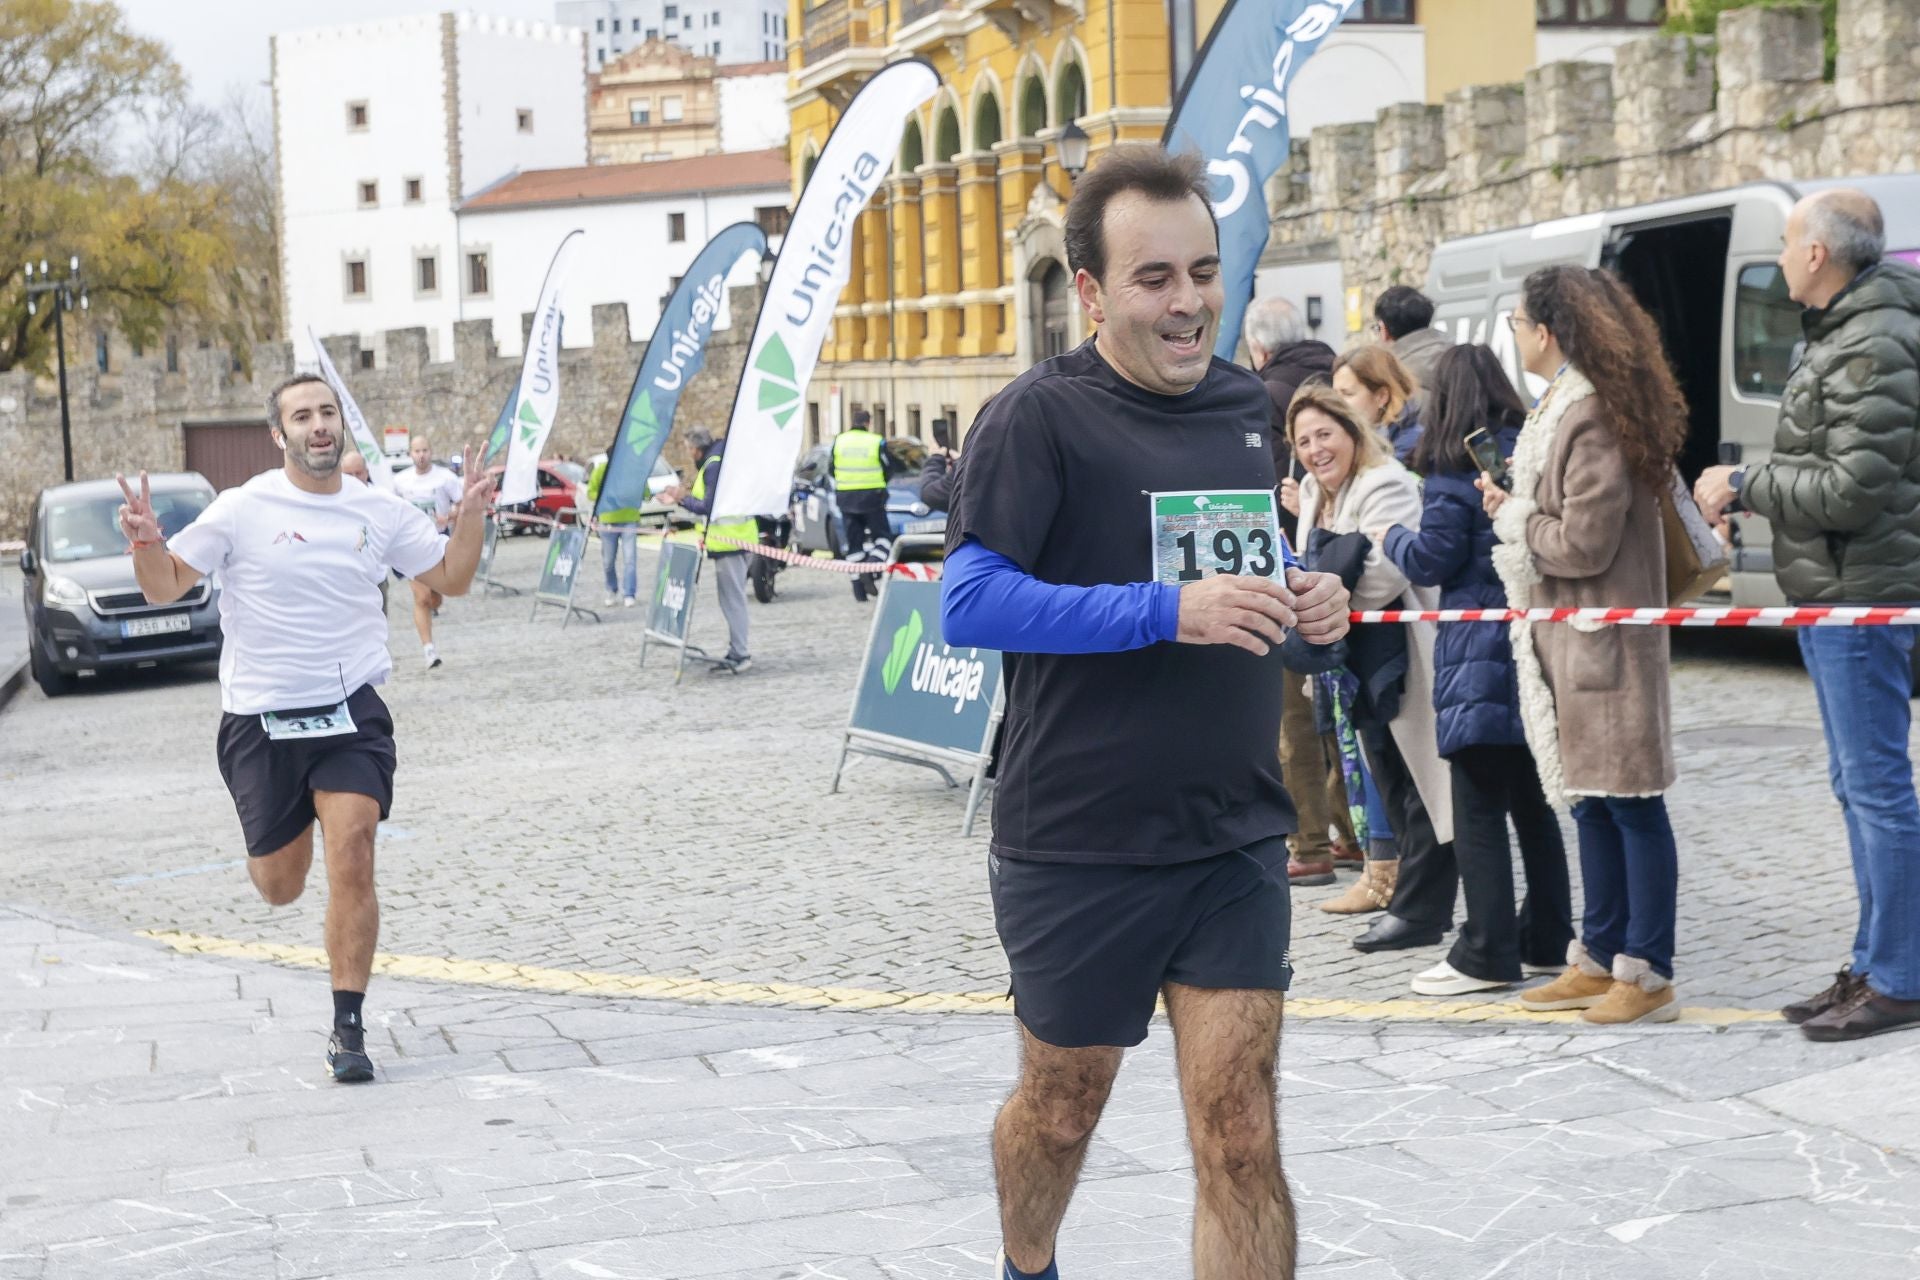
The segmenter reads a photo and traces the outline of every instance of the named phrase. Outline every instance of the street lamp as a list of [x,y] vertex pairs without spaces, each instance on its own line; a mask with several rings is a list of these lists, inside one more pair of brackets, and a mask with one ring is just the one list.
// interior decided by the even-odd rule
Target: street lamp
[[1089,135],[1074,122],[1070,121],[1057,137],[1057,148],[1059,163],[1072,183],[1087,169],[1091,139]]
[[48,262],[43,259],[38,265],[39,282],[35,282],[36,268],[32,261],[25,264],[27,307],[30,317],[38,312],[37,298],[43,294],[54,294],[52,324],[56,333],[57,375],[59,389],[64,475],[68,482],[74,481],[74,474],[64,342],[64,313],[73,311],[76,295],[82,312],[89,310],[89,300],[81,277],[78,255],[72,255],[69,262],[69,273],[64,279],[52,280]]

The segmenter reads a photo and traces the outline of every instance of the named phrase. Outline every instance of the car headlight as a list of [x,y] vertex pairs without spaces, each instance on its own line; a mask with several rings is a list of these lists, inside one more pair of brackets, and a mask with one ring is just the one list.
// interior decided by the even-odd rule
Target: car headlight
[[923,517],[930,514],[931,509],[925,502],[915,501],[909,508],[910,513],[917,517]]
[[79,584],[72,579],[57,575],[49,575],[45,583],[43,599],[47,606],[75,613],[84,612],[88,606],[87,594]]

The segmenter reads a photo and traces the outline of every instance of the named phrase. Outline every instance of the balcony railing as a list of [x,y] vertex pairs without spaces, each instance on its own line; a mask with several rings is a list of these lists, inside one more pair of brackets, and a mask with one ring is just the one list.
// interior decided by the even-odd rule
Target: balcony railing
[[802,36],[803,62],[811,64],[851,46],[854,38],[854,23],[848,0],[823,0],[823,2],[804,11]]
[[946,0],[899,0],[899,25],[904,26],[917,21],[946,7]]

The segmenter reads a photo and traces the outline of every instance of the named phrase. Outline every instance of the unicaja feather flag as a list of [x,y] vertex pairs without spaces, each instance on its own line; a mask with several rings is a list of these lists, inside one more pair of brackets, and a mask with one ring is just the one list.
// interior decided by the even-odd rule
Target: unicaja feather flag
[[639,508],[648,498],[648,480],[671,428],[678,401],[688,381],[704,366],[704,351],[725,301],[727,275],[749,254],[757,261],[768,245],[764,232],[754,223],[740,222],[722,229],[698,254],[667,303],[646,348],[612,445],[595,512]]
[[363,415],[323,346],[309,327],[308,336],[317,355],[318,371],[334,391],[339,403],[342,418],[348,426],[352,440],[365,459],[370,479],[378,488],[391,489],[393,482],[393,472]]
[[537,462],[552,427],[559,397],[559,354],[561,315],[558,293],[574,248],[585,232],[576,229],[564,237],[550,264],[538,300],[526,346],[512,416],[506,465],[499,492],[499,503],[510,504],[531,501],[537,494]]
[[775,265],[749,348],[728,428],[726,457],[713,507],[716,518],[779,514],[787,510],[794,464],[802,444],[804,394],[852,267],[853,224],[892,167],[910,113],[935,94],[939,75],[922,59],[908,59],[889,64],[869,79],[853,97],[827,141],[803,189]]
[[1270,223],[1264,185],[1289,157],[1288,88],[1294,74],[1360,0],[1230,0],[1196,60],[1175,103],[1162,141],[1169,151],[1195,151],[1205,157],[1218,227],[1225,301],[1214,354],[1231,360],[1238,342],[1244,311],[1252,296],[1256,267],[1267,242]]

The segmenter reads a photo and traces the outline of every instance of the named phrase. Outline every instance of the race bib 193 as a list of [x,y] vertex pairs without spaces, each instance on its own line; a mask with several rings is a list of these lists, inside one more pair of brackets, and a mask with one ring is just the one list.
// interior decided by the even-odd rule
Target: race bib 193
[[1274,493],[1269,490],[1153,493],[1149,495],[1153,554],[1152,580],[1176,586],[1216,574],[1274,577],[1284,566],[1295,563],[1278,527]]

